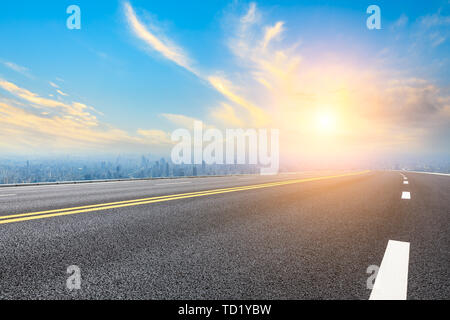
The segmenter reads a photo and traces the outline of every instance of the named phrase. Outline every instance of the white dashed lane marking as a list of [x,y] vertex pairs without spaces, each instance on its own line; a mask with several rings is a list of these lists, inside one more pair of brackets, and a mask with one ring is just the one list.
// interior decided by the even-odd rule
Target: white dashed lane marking
[[370,300],[406,300],[407,296],[408,270],[409,264],[409,259],[410,243],[390,240],[388,244],[370,296]]
[[410,183],[408,181],[404,181],[404,185],[408,185]]
[[408,200],[412,199],[411,198],[411,196],[410,192],[403,192],[402,195],[401,199]]
[[0,194],[0,197],[5,197],[16,196],[16,194],[2,194],[4,195]]

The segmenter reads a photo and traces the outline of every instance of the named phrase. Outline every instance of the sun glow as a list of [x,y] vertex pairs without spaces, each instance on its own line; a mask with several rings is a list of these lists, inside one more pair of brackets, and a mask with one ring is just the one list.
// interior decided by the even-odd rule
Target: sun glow
[[317,133],[318,132],[322,134],[326,134],[333,133],[336,129],[337,122],[336,117],[336,115],[332,112],[328,110],[322,110],[316,113],[316,123],[315,121]]

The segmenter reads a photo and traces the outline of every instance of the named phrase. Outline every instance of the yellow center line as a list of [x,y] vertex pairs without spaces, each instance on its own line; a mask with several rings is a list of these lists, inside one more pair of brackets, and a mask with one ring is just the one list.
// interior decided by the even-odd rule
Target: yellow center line
[[202,191],[178,194],[162,196],[131,200],[120,201],[100,204],[83,206],[27,213],[2,216],[0,218],[0,224],[5,224],[9,223],[26,221],[40,219],[90,212],[108,210],[118,208],[141,205],[160,202],[196,197],[233,192],[271,187],[292,184],[329,179],[364,174],[370,172],[368,171],[329,176],[288,180],[284,181],[238,187],[234,187]]

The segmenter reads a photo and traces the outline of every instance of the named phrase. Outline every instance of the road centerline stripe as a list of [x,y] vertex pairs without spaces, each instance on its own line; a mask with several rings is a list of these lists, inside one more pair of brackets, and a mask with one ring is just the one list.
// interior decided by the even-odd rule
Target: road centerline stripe
[[69,208],[57,209],[19,214],[0,216],[0,224],[4,224],[60,216],[88,212],[99,211],[117,208],[133,206],[158,202],[197,197],[217,194],[272,187],[312,181],[316,181],[335,178],[357,175],[361,175],[370,172],[369,170],[360,172],[343,174],[342,175],[326,176],[312,178],[294,179],[277,182],[245,186],[224,188],[177,194],[122,201],[82,206]]
[[407,291],[408,275],[409,259],[410,243],[397,241],[389,240],[381,265],[376,278],[375,283],[370,296],[370,300],[407,300]]

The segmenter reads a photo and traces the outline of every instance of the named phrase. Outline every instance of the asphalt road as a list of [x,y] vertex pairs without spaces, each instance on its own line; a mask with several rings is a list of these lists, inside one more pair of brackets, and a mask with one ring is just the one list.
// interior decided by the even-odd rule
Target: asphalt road
[[[382,263],[389,240],[410,243],[407,279],[407,299],[450,299],[450,176],[403,172],[373,172],[358,173],[314,172],[280,175],[271,177],[243,176],[101,183],[89,184],[0,188],[0,299],[369,299],[372,290],[367,288],[368,267]],[[67,267],[77,265],[81,272],[81,289],[71,291],[66,287]],[[411,199],[402,199],[403,192],[410,192]]]

